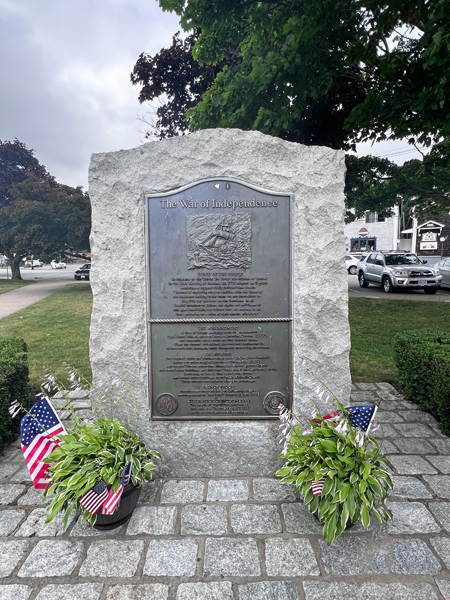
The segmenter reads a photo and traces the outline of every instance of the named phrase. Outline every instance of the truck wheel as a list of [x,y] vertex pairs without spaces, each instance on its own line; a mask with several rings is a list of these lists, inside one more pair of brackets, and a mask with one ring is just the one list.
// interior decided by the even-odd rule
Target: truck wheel
[[364,274],[361,270],[358,277],[360,287],[365,288],[367,288],[369,284],[365,279]]
[[435,293],[439,290],[438,289],[437,287],[424,287],[424,290],[425,294],[437,294]]
[[392,285],[391,281],[389,277],[385,276],[383,279],[382,283],[382,287],[385,293],[389,293],[393,292],[394,289]]

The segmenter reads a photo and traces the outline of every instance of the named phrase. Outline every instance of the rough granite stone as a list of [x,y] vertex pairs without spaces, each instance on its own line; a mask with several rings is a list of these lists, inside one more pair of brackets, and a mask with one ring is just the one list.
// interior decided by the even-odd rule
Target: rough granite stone
[[155,576],[171,576],[180,577],[182,576],[191,577],[195,575],[197,560],[198,546],[196,541],[188,539],[182,540],[151,540],[149,544],[146,560],[143,571],[144,575]]
[[11,505],[16,499],[26,488],[26,486],[21,484],[2,484],[0,487],[0,505]]
[[250,583],[243,585],[239,585],[239,600],[298,600],[298,593],[295,583],[287,581],[265,581],[261,582]]
[[298,576],[320,575],[320,572],[313,549],[309,540],[297,538],[286,539],[280,538],[270,538],[265,541],[266,570],[269,576],[293,577]]
[[256,501],[282,501],[284,502],[295,501],[295,497],[292,491],[292,485],[283,483],[278,479],[264,478],[255,478],[253,481],[253,496]]
[[439,454],[446,455],[450,454],[450,439],[446,439],[430,438],[429,440],[434,447],[436,448],[439,453]]
[[9,576],[13,571],[17,565],[22,559],[25,553],[27,552],[29,545],[27,541],[7,541],[3,542],[0,542],[0,576],[1,578]]
[[426,456],[426,459],[443,474],[450,474],[450,456]]
[[450,539],[446,537],[435,537],[430,540],[432,545],[436,552],[444,563],[448,570],[450,567]]
[[[59,513],[50,523],[45,523],[46,518],[50,515],[46,508],[37,508],[32,511],[26,520],[17,531],[15,535],[19,537],[31,537],[35,536],[42,537],[51,537],[60,536],[64,533],[63,524],[64,513]],[[66,530],[71,524],[76,516],[73,512],[68,521]]]
[[391,440],[387,439],[382,439],[380,440],[379,441],[379,445],[381,452],[381,453],[384,457],[387,454],[394,454],[398,453],[398,449],[396,448]]
[[329,547],[324,539],[319,539],[319,544],[325,569],[327,573],[335,575],[356,575],[361,573],[374,574],[384,574],[388,573],[388,569],[386,565],[386,555],[379,549],[371,548],[368,538],[364,537],[348,536],[350,537],[339,537]]
[[168,586],[160,583],[153,583],[155,584],[132,585],[115,585],[110,587],[105,600],[167,600],[168,594]]
[[393,484],[393,489],[388,491],[388,496],[415,500],[416,499],[432,499],[432,496],[422,482],[418,479],[414,477],[398,476],[392,475],[391,477]]
[[387,455],[386,458],[393,468],[401,475],[430,474],[435,474],[437,473],[436,469],[420,456],[416,455]]
[[441,592],[443,598],[447,599],[450,598],[450,580],[435,580],[440,592]]
[[24,585],[0,585],[0,598],[3,600],[27,600],[32,592],[33,591],[31,587]]
[[145,482],[142,486],[141,491],[138,502],[138,505],[145,504],[154,504],[156,497],[160,487],[156,481],[151,481],[149,482]]
[[26,514],[24,510],[5,510],[0,512],[0,537],[5,537],[11,534],[22,520]]
[[18,573],[18,577],[28,577],[41,578],[44,572],[46,577],[50,577],[55,576],[60,577],[70,575],[75,568],[83,552],[83,543],[78,541],[71,542],[63,540],[42,540],[31,551]]
[[355,383],[356,390],[367,391],[371,391],[378,392],[378,387],[376,383],[368,382],[359,382]]
[[286,526],[287,532],[301,534],[317,534],[321,535],[323,532],[323,526],[309,511],[302,503],[298,502],[299,503],[286,504],[282,504],[282,510]]
[[[43,496],[43,490],[37,489],[30,487],[27,491],[27,493],[22,496],[17,500],[17,504],[22,506],[31,506],[48,505],[52,500],[54,496],[50,496],[44,499]],[[21,485],[20,483],[16,485]]]
[[233,505],[231,508],[231,526],[234,533],[247,534],[266,534],[281,533],[282,529],[281,522],[276,505],[255,505],[243,504],[241,505]]
[[233,600],[232,586],[231,582],[225,581],[227,582],[189,583],[183,583],[178,586],[176,600]]
[[377,439],[392,438],[397,438],[398,436],[398,432],[391,425],[387,424],[380,424],[380,428],[375,432],[373,433],[373,437]]
[[393,573],[402,574],[437,574],[441,568],[438,562],[424,541],[419,539],[401,539],[397,538],[395,542],[391,569]]
[[135,509],[130,520],[126,531],[127,535],[137,535],[141,534],[158,535],[169,535],[175,533],[176,507],[154,506],[140,506]]
[[144,207],[143,193],[158,193],[176,189],[195,181],[224,176],[235,178],[264,189],[293,194],[293,264],[308,264],[308,269],[293,281],[293,360],[295,411],[300,412],[301,404],[312,399],[313,393],[306,384],[307,374],[302,366],[302,356],[309,356],[311,370],[341,399],[349,398],[351,385],[348,359],[350,346],[347,275],[342,265],[345,163],[344,152],[322,147],[304,146],[252,131],[232,129],[213,129],[142,145],[136,149],[92,155],[88,187],[92,208],[91,246],[94,305],[91,321],[90,355],[94,379],[107,372],[114,372],[130,385],[141,415],[140,432],[149,447],[157,448],[165,458],[171,475],[177,477],[230,477],[271,476],[279,466],[278,424],[274,421],[221,422],[215,421],[189,422],[151,421],[149,411],[147,372],[149,363],[147,343],[145,268],[123,270],[122,264],[145,265]]
[[405,421],[410,422],[421,423],[425,423],[436,424],[436,419],[431,415],[421,410],[409,411],[411,410],[405,411],[402,410],[398,413]]
[[250,538],[246,539],[220,538],[207,538],[205,545],[204,568],[204,576],[236,576],[240,577],[253,576],[257,576],[261,574],[257,546],[255,540]]
[[383,583],[365,582],[360,586],[354,583],[340,582],[305,581],[302,583],[305,593],[305,600],[322,600],[326,598],[330,600],[375,600],[439,600],[432,585],[428,583],[414,583],[410,584],[398,583]]
[[11,462],[5,462],[0,464],[0,480],[10,480],[12,475],[22,468],[22,464]]
[[2,449],[0,453],[0,464],[4,464],[6,461],[17,462],[21,462],[24,460],[23,455],[21,448],[20,439],[19,442],[14,442],[7,446]]
[[135,574],[145,543],[141,540],[126,541],[120,540],[107,540],[94,541],[88,549],[87,556],[82,565],[79,573],[81,577],[131,577]]
[[446,499],[450,500],[450,477],[443,475],[424,475],[424,479],[429,486],[436,494],[439,498]]
[[173,504],[182,503],[203,502],[205,484],[201,481],[183,481],[171,480],[164,483],[161,495],[161,503]]
[[405,534],[428,533],[438,532],[442,529],[433,518],[425,506],[419,502],[389,502],[388,507],[393,513],[393,520],[388,521],[388,529],[390,534]]
[[[14,474],[8,477],[8,481],[15,482],[24,483],[28,484],[30,481],[30,473],[26,465],[22,465],[18,470],[16,469]],[[17,462],[16,464],[16,468],[18,466]],[[15,463],[10,463],[13,464]]]
[[213,505],[204,504],[202,505],[196,505],[186,506],[182,508],[181,519],[181,535],[221,535],[227,533],[228,522],[227,518],[226,507]]
[[[422,454],[435,453],[436,450],[428,441],[420,439],[404,438],[398,437],[392,441],[401,453],[406,454]],[[395,451],[391,453],[397,453]]]
[[249,482],[245,480],[212,480],[208,482],[207,502],[218,501],[232,501],[247,500],[249,496]]
[[434,516],[447,532],[450,533],[450,518],[449,520],[450,512],[450,502],[433,502],[428,504],[428,507],[431,511]]
[[430,439],[430,437],[433,433],[432,429],[426,425],[419,423],[405,423],[400,425],[398,424],[395,426],[401,435],[405,437],[419,438],[423,438]]
[[375,418],[376,422],[381,424],[388,423],[400,423],[404,422],[404,419],[396,413],[394,412],[380,411],[382,410],[378,411]]
[[54,584],[48,585],[41,590],[35,600],[99,600],[103,587],[103,583],[83,583],[81,584],[66,584],[58,585]]

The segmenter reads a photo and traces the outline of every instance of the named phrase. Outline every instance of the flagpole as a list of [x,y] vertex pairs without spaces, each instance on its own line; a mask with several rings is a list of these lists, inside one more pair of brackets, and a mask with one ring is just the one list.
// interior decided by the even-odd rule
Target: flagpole
[[365,433],[368,435],[369,433],[370,428],[377,412],[379,406],[382,400],[382,399],[380,396],[379,399],[377,403],[375,405],[375,409],[373,413],[367,428]]

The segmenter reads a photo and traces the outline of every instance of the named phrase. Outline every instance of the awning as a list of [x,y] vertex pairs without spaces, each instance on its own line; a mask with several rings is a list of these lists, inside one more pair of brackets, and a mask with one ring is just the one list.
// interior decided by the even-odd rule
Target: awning
[[409,229],[401,231],[402,234],[410,234],[414,233],[414,229],[412,228],[410,229]]

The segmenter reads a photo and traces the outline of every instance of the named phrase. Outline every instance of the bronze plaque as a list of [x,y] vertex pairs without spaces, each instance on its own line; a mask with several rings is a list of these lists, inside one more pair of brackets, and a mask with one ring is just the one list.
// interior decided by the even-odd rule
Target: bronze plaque
[[291,391],[291,221],[290,196],[260,190],[236,180],[217,179],[200,182],[168,194],[147,195],[147,226],[149,302],[150,382],[153,419],[169,419],[277,418],[279,404],[290,405]]

